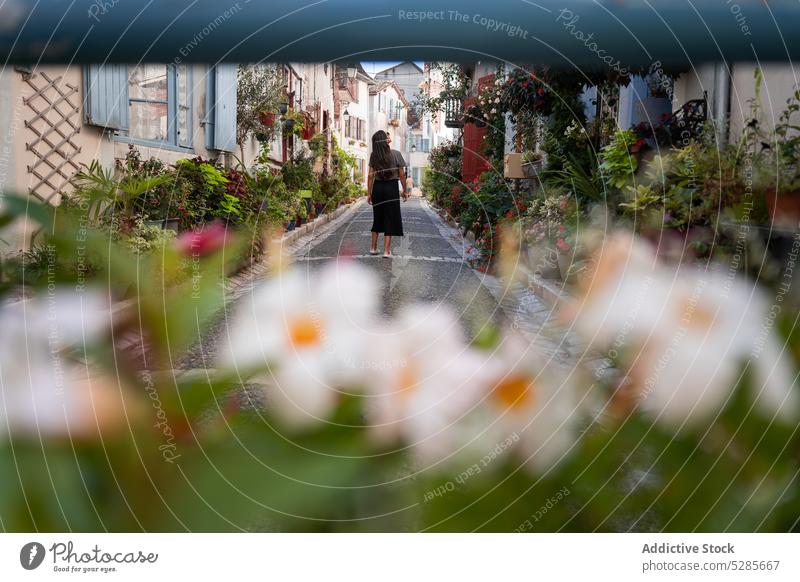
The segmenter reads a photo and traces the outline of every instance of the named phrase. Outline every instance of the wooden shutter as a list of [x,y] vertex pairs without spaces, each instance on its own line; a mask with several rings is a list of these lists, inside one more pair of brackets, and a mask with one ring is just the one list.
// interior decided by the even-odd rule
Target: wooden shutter
[[86,124],[121,130],[127,130],[129,125],[128,77],[128,65],[110,64],[91,64],[84,67],[84,117]]
[[237,64],[221,63],[210,68],[207,89],[209,98],[208,103],[207,128],[206,140],[208,149],[233,152],[236,148],[236,113],[237,91]]
[[[464,125],[463,140],[463,152],[462,157],[463,161],[462,178],[464,182],[470,182],[490,167],[483,153],[483,140],[489,128],[485,126],[481,128],[476,127],[474,123],[468,123]],[[478,81],[478,90],[479,92],[489,84],[494,82],[494,74],[481,77]],[[467,111],[471,106],[477,102],[477,97],[471,97],[464,100],[464,111]]]

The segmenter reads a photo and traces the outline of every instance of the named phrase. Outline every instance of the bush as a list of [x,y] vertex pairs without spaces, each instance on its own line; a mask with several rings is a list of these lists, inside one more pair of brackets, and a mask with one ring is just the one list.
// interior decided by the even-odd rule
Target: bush
[[462,146],[457,142],[445,142],[439,146],[432,148],[429,154],[429,168],[423,178],[422,185],[424,193],[432,202],[448,211],[453,217],[461,214],[461,207],[462,153]]

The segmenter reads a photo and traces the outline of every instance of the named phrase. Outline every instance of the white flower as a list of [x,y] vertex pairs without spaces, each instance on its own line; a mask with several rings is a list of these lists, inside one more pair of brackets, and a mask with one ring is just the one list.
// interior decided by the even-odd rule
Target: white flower
[[367,385],[367,414],[376,437],[387,442],[401,437],[411,447],[417,459],[427,464],[445,461],[470,449],[480,440],[478,434],[473,434],[474,427],[460,422],[483,397],[490,376],[486,356],[465,346],[461,328],[454,314],[447,308],[440,305],[416,305],[405,308],[389,328],[385,336],[376,340],[369,351],[373,374]]
[[281,272],[244,299],[232,324],[221,357],[223,367],[233,367],[246,376],[257,373],[257,378],[269,384],[269,402],[275,413],[288,424],[303,425],[328,417],[337,402],[338,386],[355,381],[363,348],[370,338],[372,319],[378,304],[378,283],[368,271],[352,262],[343,260],[328,265],[317,275],[310,276],[296,268]]
[[541,474],[566,458],[577,441],[579,424],[582,417],[582,409],[573,377],[575,370],[546,361],[534,352],[530,344],[518,335],[509,333],[505,337],[493,356],[495,374],[488,388],[486,403],[492,410],[492,416],[504,426],[503,435],[519,437],[518,454],[523,462],[535,473]]
[[518,336],[508,336],[498,350],[491,354],[464,346],[456,317],[447,310],[432,306],[414,306],[403,311],[388,340],[376,343],[372,354],[401,354],[401,361],[396,367],[383,367],[370,386],[367,414],[377,435],[388,440],[402,438],[411,448],[418,461],[426,465],[459,462],[463,464],[497,458],[498,454],[517,455],[532,470],[540,474],[565,458],[576,440],[579,416],[576,392],[567,370],[547,365],[533,354],[529,344]]
[[496,99],[495,97],[494,103],[498,104],[500,103],[500,99],[498,96]]
[[492,114],[496,114],[497,111],[496,108],[492,108],[491,111]]
[[584,293],[571,315],[577,329],[591,347],[607,349],[628,367],[628,389],[625,393],[631,402],[670,426],[689,426],[718,415],[730,397],[745,363],[753,370],[753,397],[760,410],[769,416],[778,415],[789,423],[797,419],[800,408],[792,364],[782,352],[772,330],[764,327],[769,311],[760,289],[728,274],[683,268],[672,269],[660,264],[646,244],[628,235],[615,235],[597,253],[594,272],[583,285]]
[[65,349],[75,347],[79,348],[99,340],[102,332],[110,327],[108,301],[99,293],[88,291],[81,293],[56,287],[47,296],[5,305],[0,310],[0,389],[0,434],[5,432],[4,425],[14,432],[35,435],[81,437],[96,436],[100,431],[119,427],[124,420],[126,413],[121,387],[109,377],[91,368],[91,364],[76,358]]

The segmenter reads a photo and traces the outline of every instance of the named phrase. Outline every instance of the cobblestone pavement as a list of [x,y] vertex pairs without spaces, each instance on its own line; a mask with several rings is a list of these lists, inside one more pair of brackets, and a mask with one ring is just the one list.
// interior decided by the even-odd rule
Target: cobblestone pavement
[[[341,255],[351,256],[375,272],[383,282],[383,312],[388,318],[404,305],[417,301],[431,302],[447,305],[457,311],[465,333],[471,339],[487,323],[512,325],[526,336],[542,355],[567,363],[573,363],[581,356],[582,350],[571,332],[556,324],[552,309],[526,288],[520,286],[510,289],[495,277],[477,272],[468,263],[470,248],[459,231],[445,224],[423,199],[411,199],[402,205],[405,236],[394,238],[392,259],[369,255],[372,209],[365,202],[359,202],[337,219],[311,231],[305,236],[294,241],[289,248],[298,267],[308,270],[311,281],[316,270]],[[266,267],[260,264],[246,276],[233,280],[229,290],[230,299],[223,312],[177,367],[183,369],[212,368],[215,352],[237,300],[249,291],[263,276]]]

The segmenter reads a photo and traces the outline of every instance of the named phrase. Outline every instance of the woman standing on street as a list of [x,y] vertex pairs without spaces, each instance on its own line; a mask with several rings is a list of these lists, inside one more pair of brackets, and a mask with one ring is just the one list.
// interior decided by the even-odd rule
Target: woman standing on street
[[384,233],[384,250],[383,257],[387,258],[391,257],[391,240],[393,236],[403,236],[399,185],[403,185],[402,196],[404,200],[408,198],[405,170],[405,161],[400,152],[389,148],[391,139],[388,133],[379,130],[372,137],[372,152],[370,156],[368,180],[368,203],[373,206],[373,219],[370,254],[378,255],[378,233]]

